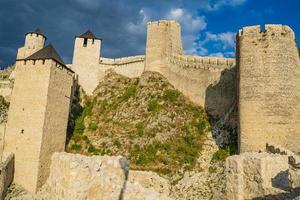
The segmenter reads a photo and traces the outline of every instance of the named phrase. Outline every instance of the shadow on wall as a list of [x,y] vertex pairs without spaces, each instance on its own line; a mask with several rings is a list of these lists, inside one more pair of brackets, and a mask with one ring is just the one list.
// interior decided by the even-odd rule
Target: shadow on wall
[[288,191],[281,193],[273,195],[265,195],[267,196],[253,198],[253,200],[295,200],[300,199],[300,187],[294,189],[292,189]]
[[226,69],[221,72],[220,79],[218,83],[209,85],[206,90],[205,101],[205,109],[208,114],[210,118],[210,122],[212,127],[212,133],[216,141],[217,145],[221,148],[231,144],[237,144],[237,97],[237,80],[236,66],[230,69]]

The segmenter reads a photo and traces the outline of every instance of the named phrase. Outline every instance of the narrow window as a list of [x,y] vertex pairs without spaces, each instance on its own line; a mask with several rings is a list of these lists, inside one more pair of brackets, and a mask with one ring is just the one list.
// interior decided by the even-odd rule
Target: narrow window
[[87,45],[88,40],[89,39],[85,38],[84,39],[83,47],[86,47]]
[[22,135],[24,133],[24,129],[22,129],[21,132]]
[[34,66],[36,61],[34,59],[33,64]]
[[92,39],[92,44],[94,44],[94,39]]
[[45,60],[42,60],[42,64],[45,64]]

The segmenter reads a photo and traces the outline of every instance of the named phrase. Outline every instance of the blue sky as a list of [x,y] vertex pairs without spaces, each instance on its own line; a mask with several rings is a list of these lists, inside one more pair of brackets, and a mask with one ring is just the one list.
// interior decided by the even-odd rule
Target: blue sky
[[290,26],[295,32],[299,42],[300,40],[300,0],[147,0],[64,0],[0,0],[0,66],[5,66],[14,63],[17,48],[23,46],[25,33],[39,26],[48,38],[47,43],[51,41],[66,63],[71,63],[74,40],[74,36],[91,29],[95,34],[103,39],[103,45],[101,51],[102,56],[111,58],[141,54],[145,54],[146,26],[147,21],[162,19],[175,19],[179,21],[182,27],[183,44],[186,54],[234,57],[235,47],[235,32],[244,26],[260,24],[285,24]]

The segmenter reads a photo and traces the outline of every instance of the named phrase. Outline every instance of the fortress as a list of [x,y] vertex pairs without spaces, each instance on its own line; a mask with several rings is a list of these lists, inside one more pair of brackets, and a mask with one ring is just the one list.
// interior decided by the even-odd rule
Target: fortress
[[15,181],[33,193],[45,183],[49,173],[50,156],[56,151],[64,151],[68,115],[75,79],[78,78],[78,83],[89,96],[110,69],[128,77],[138,77],[145,71],[152,71],[159,72],[168,79],[171,84],[198,105],[203,106],[210,115],[217,118],[227,117],[233,109],[238,110],[237,116],[232,116],[238,125],[239,145],[240,152],[264,150],[266,143],[272,142],[292,150],[296,154],[300,153],[300,88],[300,61],[294,33],[288,26],[278,25],[266,25],[264,31],[258,26],[245,27],[237,33],[237,50],[236,59],[230,58],[207,57],[184,55],[182,46],[180,25],[175,21],[160,20],[156,22],[149,22],[147,29],[147,41],[145,55],[140,55],[115,59],[104,58],[100,56],[101,40],[90,31],[75,37],[73,60],[71,64],[65,65],[59,56],[51,45],[45,46],[46,37],[38,30],[26,34],[24,46],[18,50],[15,73],[15,81],[12,94],[5,137],[4,151],[15,153]]

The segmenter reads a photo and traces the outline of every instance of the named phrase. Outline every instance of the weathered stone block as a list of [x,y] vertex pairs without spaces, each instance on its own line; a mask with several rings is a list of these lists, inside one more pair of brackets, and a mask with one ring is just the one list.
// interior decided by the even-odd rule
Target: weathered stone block
[[5,198],[5,195],[8,188],[11,183],[12,183],[14,174],[14,155],[11,153],[6,153],[2,154],[2,160],[0,166],[0,198],[3,199]]
[[250,199],[266,195],[279,193],[283,191],[282,189],[289,187],[288,170],[289,169],[288,160],[287,156],[273,154],[263,153],[245,153],[243,154],[229,157],[226,161],[227,177],[227,198],[231,200],[239,200]]

